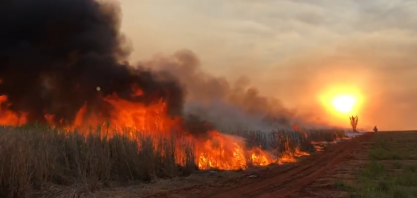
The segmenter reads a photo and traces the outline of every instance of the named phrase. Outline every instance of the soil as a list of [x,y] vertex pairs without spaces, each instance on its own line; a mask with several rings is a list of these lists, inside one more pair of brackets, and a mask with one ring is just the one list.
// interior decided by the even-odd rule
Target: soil
[[355,157],[366,158],[366,150],[374,133],[369,133],[354,138],[351,140],[331,145],[324,151],[308,157],[296,164],[289,164],[282,166],[272,166],[257,170],[252,170],[252,172],[239,176],[241,177],[232,178],[210,185],[202,185],[196,186],[186,189],[158,193],[147,197],[152,198],[168,197],[187,198],[199,197],[204,198],[257,197],[261,198],[276,197],[337,197],[334,193],[326,191],[331,188],[334,182],[331,178],[335,175],[352,175],[344,172],[350,172],[355,171],[355,167],[360,167],[361,160],[351,160]]
[[207,171],[194,174],[186,178],[182,178],[167,180],[157,180],[150,184],[134,185],[130,187],[123,187],[104,190],[92,194],[88,197],[105,197],[135,198],[139,197],[154,198],[228,198],[232,197],[247,198],[251,197],[261,198],[278,197],[303,198],[318,197],[322,198],[329,197],[345,197],[344,192],[335,190],[334,185],[335,181],[339,179],[353,181],[354,177],[354,172],[366,162],[367,156],[367,150],[374,135],[373,133],[366,133],[363,135],[355,137],[350,140],[334,144],[329,145],[321,152],[299,159],[300,162],[295,164],[275,165],[250,169],[245,171]]
[[355,151],[354,153],[355,148],[361,148],[362,143],[371,139],[373,134],[369,133],[355,138],[351,140],[334,145],[334,147],[327,150],[313,158],[307,161],[302,162],[296,166],[289,170],[278,174],[273,174],[263,180],[224,191],[214,193],[204,197],[217,198],[225,198],[234,196],[241,197],[256,197],[260,198],[279,197],[305,197],[303,192],[308,192],[313,190],[308,190],[309,185],[313,184],[327,173],[331,172],[335,168],[352,158],[352,154],[357,153],[365,153],[361,151]]

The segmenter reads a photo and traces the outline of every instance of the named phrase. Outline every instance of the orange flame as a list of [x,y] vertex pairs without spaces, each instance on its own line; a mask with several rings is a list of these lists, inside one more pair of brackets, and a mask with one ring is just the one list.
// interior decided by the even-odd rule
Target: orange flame
[[[214,130],[208,132],[204,138],[195,138],[179,127],[182,120],[179,118],[171,118],[167,113],[167,104],[162,100],[156,101],[150,105],[146,105],[121,99],[116,95],[112,95],[105,98],[114,108],[111,115],[109,127],[113,133],[122,132],[132,139],[137,138],[137,133],[150,136],[153,141],[155,149],[159,148],[157,139],[161,137],[169,137],[174,135],[170,132],[175,131],[181,132],[184,135],[180,141],[176,141],[175,146],[176,151],[175,155],[177,164],[185,165],[186,150],[183,144],[193,143],[193,150],[195,162],[199,169],[212,169],[231,170],[246,169],[249,165],[264,166],[275,163],[289,163],[296,162],[296,157],[310,154],[297,150],[293,153],[285,153],[279,158],[273,157],[271,153],[263,150],[259,147],[255,147],[250,149],[246,148],[246,144],[244,139],[240,137],[224,134]],[[79,110],[73,125],[68,128],[96,126],[102,125],[107,121],[99,114],[88,115],[86,111],[87,104],[83,104],[85,105]],[[22,112],[18,115],[5,109],[0,109],[0,125],[18,125],[26,123],[26,119],[27,113]],[[52,125],[54,115],[45,115],[47,122]],[[0,96],[0,104],[7,104],[7,96]],[[133,85],[136,95],[141,95],[142,91]],[[127,132],[122,130],[125,126],[134,130]],[[106,134],[109,139],[112,134]]]

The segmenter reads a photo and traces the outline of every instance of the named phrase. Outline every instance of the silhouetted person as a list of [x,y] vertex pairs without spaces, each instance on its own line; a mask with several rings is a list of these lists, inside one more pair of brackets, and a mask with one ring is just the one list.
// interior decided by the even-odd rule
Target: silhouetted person
[[379,131],[378,130],[377,126],[374,126],[373,130],[375,133]]

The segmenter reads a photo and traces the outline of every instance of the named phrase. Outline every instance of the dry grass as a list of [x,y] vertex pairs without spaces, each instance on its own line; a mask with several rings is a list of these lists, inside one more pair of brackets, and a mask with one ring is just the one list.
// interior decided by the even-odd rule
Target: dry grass
[[[121,135],[115,135],[109,138],[98,130],[91,130],[87,133],[78,131],[63,132],[52,128],[35,124],[18,127],[0,127],[0,197],[10,198],[31,197],[60,197],[59,193],[51,187],[72,187],[77,186],[78,191],[72,191],[65,196],[70,197],[75,197],[83,193],[96,191],[98,189],[111,186],[116,182],[125,185],[134,182],[145,182],[157,178],[170,178],[187,175],[196,170],[191,144],[183,144],[186,151],[184,167],[179,166],[175,161],[177,141],[182,141],[175,138],[157,138],[135,133],[134,138]],[[249,145],[278,150],[282,152],[289,149],[302,146],[310,147],[309,140],[324,140],[331,141],[343,135],[341,131],[310,131],[308,138],[300,134],[289,131],[282,131],[271,134],[256,132],[241,132],[237,134],[247,139]],[[282,146],[284,141],[292,144],[291,148]],[[130,134],[126,132],[120,134]]]
[[[54,129],[40,126],[26,126],[22,127],[0,127],[0,197],[29,197],[32,190],[40,191],[51,184],[64,185],[82,185],[89,191],[94,191],[102,185],[108,185],[110,181],[119,181],[123,182],[134,181],[148,181],[155,177],[171,177],[180,176],[190,171],[183,167],[179,168],[175,162],[175,151],[174,142],[162,138],[158,139],[159,149],[155,148],[153,142],[149,136],[141,136],[134,140],[118,135],[111,138],[101,138],[99,133],[92,131],[86,136],[76,131],[64,133]],[[188,160],[192,162],[193,158],[190,153]],[[194,168],[189,165],[188,169]]]
[[341,138],[345,137],[345,133],[343,130],[333,129],[323,129],[321,130],[309,130],[302,133],[291,130],[278,130],[271,133],[267,133],[259,131],[249,131],[227,132],[226,133],[239,136],[245,138],[249,147],[259,146],[265,150],[274,151],[278,153],[284,153],[289,151],[293,151],[297,148],[306,151],[311,152],[315,152],[315,148],[311,143],[312,141],[319,142],[331,142]]

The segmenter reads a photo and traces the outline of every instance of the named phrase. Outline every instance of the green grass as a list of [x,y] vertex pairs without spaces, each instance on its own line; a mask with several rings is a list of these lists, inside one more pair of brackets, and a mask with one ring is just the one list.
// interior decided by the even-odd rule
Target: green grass
[[382,198],[410,198],[417,197],[417,161],[413,161],[417,149],[414,143],[417,142],[417,133],[386,133],[388,134],[380,133],[375,137],[374,144],[369,152],[369,157],[370,161],[363,167],[359,171],[356,176],[356,181],[351,185],[341,185],[342,181],[337,181],[336,188],[339,189],[343,186],[342,190],[347,191],[352,198],[371,198],[375,197]]
[[339,190],[345,190],[345,191],[349,190],[350,187],[345,181],[341,180],[336,180],[334,183],[334,187]]
[[404,158],[404,156],[402,156],[402,154],[396,151],[389,151],[383,148],[378,147],[371,150],[369,154],[369,158],[372,160],[400,160]]

